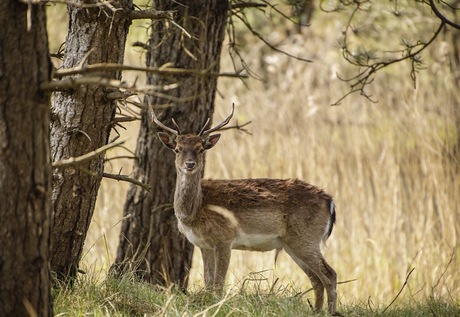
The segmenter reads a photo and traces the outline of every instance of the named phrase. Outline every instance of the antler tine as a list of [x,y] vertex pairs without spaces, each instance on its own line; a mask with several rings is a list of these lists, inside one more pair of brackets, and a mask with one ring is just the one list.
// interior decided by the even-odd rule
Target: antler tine
[[181,133],[180,127],[179,127],[174,118],[172,118],[172,121],[174,125],[177,129],[178,134],[180,135]]
[[198,135],[201,136],[203,133],[206,127],[210,121],[210,118],[208,117],[206,122],[203,126]]
[[[203,131],[208,122],[206,124],[200,132],[199,135],[202,136],[207,135],[219,129],[228,124],[234,113],[235,106],[233,102],[232,105],[232,111],[228,117],[223,121],[221,123],[214,127],[205,131]],[[209,119],[208,120],[209,122]]]
[[[180,134],[180,130],[178,131],[168,127],[158,120],[153,110],[153,108],[151,104],[149,104],[149,110],[151,117],[152,121],[154,121],[158,126],[167,131],[168,131],[173,134],[178,135]],[[175,123],[174,121],[173,119],[173,123]],[[177,128],[177,125],[176,126]]]

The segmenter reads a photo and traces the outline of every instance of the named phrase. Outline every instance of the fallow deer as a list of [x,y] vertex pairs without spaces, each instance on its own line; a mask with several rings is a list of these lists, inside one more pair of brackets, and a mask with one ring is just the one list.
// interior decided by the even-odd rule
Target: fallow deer
[[328,310],[333,315],[336,311],[337,291],[337,274],[325,260],[320,251],[320,244],[331,235],[336,217],[334,202],[331,196],[321,189],[297,179],[253,179],[207,180],[202,178],[204,152],[214,147],[220,138],[220,134],[210,134],[228,124],[234,112],[234,105],[231,114],[222,122],[215,127],[205,130],[209,120],[198,134],[182,134],[174,119],[175,130],[160,122],[150,107],[150,113],[154,122],[161,128],[170,133],[158,132],[158,137],[165,146],[175,152],[175,163],[177,174],[177,180],[174,198],[174,208],[180,230],[190,242],[201,250],[204,267],[204,278],[206,287],[219,291],[223,289],[232,249],[259,251],[279,250],[284,249],[306,274],[311,280],[315,295],[315,311],[322,310],[325,287],[328,298]]

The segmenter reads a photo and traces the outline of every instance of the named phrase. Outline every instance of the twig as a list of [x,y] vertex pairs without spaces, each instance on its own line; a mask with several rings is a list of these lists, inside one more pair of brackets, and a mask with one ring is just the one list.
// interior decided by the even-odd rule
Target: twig
[[[376,100],[372,100],[372,96],[366,91],[366,87],[371,85],[377,73],[382,69],[391,65],[399,63],[408,59],[411,69],[410,76],[416,89],[416,75],[418,70],[423,63],[419,54],[432,44],[442,31],[448,25],[460,30],[460,25],[451,21],[438,10],[434,0],[419,1],[429,6],[440,21],[439,26],[432,36],[426,42],[418,41],[413,44],[403,40],[404,48],[390,53],[401,54],[401,57],[392,58],[384,60],[378,60],[374,52],[363,50],[358,50],[355,52],[349,48],[349,38],[350,34],[356,34],[359,29],[352,23],[355,19],[357,14],[362,11],[368,11],[371,6],[371,0],[349,1],[338,1],[339,5],[331,9],[327,9],[323,6],[326,1],[322,0],[320,4],[321,11],[332,12],[340,11],[345,6],[354,6],[354,7],[346,22],[342,40],[340,44],[343,58],[349,63],[354,66],[359,67],[358,74],[345,79],[338,76],[340,80],[349,83],[349,91],[332,104],[333,106],[338,105],[348,96],[357,92],[372,102],[377,102]],[[398,17],[399,13],[396,0],[393,14]],[[441,1],[444,5],[446,2]]]
[[126,140],[122,140],[120,141],[111,143],[101,147],[95,150],[85,154],[77,157],[73,157],[66,159],[60,160],[52,163],[52,167],[55,168],[63,168],[80,164],[89,160],[91,160],[102,155],[108,150],[115,147],[119,146],[124,143],[126,142]]
[[142,120],[140,118],[128,116],[126,117],[117,117],[112,120],[112,124],[116,124],[126,122],[130,122],[138,120]]
[[303,62],[312,62],[312,60],[300,57],[289,53],[279,48],[272,44],[260,33],[254,29],[244,14],[241,16],[239,13],[235,12],[234,15],[235,16],[241,21],[252,34],[260,40],[272,50],[274,51]]
[[458,24],[450,20],[443,15],[436,6],[434,2],[434,0],[429,0],[429,2],[430,6],[435,14],[440,20],[449,25],[455,28],[460,30],[460,24]]
[[416,268],[412,268],[408,274],[407,275],[405,281],[403,285],[395,297],[391,302],[381,313],[382,316],[389,308],[390,308],[400,295],[404,289],[407,284],[408,284],[408,279],[409,281],[410,276],[415,269]]
[[[407,51],[407,54],[402,57],[389,60],[389,61],[378,62],[371,64],[365,64],[358,61],[354,61],[350,58],[354,55],[348,50],[346,39],[346,34],[342,48],[343,52],[342,54],[345,60],[352,64],[352,65],[365,68],[365,70],[359,72],[359,74],[350,78],[341,78],[339,79],[345,82],[350,82],[350,91],[331,105],[336,106],[340,104],[340,102],[348,96],[356,92],[360,92],[361,95],[373,102],[377,102],[371,99],[371,95],[368,95],[365,91],[365,87],[372,83],[375,75],[380,70],[393,64],[401,62],[408,59],[415,61],[420,53],[433,43],[445,26],[445,22],[442,21],[432,37],[425,43],[418,43],[408,47],[403,52]],[[415,83],[415,73],[416,71],[414,62],[412,64],[411,78]],[[350,18],[348,27],[350,27],[352,18]],[[419,46],[422,46],[413,52],[412,50]],[[357,12],[356,9],[353,14]]]
[[144,183],[134,179],[126,175],[117,174],[103,173],[102,176],[106,178],[113,179],[118,181],[122,181],[131,183],[141,187],[145,190],[150,191],[151,187],[150,185]]
[[218,130],[218,131],[222,131],[232,129],[236,129],[239,131],[246,133],[250,135],[252,135],[252,133],[248,130],[243,128],[253,122],[251,121],[249,121],[243,124],[239,124],[237,120],[235,124],[236,125],[224,127]]
[[123,159],[138,160],[140,159],[136,156],[120,155],[121,156],[116,156],[108,158],[106,158],[105,157],[104,162],[108,162],[114,160]]

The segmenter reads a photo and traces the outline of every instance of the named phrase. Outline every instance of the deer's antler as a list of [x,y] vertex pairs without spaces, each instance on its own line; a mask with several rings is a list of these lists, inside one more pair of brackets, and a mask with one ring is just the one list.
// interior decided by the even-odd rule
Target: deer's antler
[[210,120],[208,117],[208,119],[198,135],[200,136],[204,136],[209,134],[217,130],[218,130],[228,124],[234,113],[235,106],[233,102],[232,104],[232,111],[228,117],[223,121],[221,123],[214,127],[204,131],[205,127],[206,127]]
[[165,125],[160,121],[159,121],[154,112],[151,104],[149,104],[149,112],[151,116],[151,120],[157,124],[158,126],[167,131],[171,133],[176,135],[180,135],[180,130],[176,122],[173,120],[174,125],[176,126],[178,130],[173,130],[175,129],[170,128]]

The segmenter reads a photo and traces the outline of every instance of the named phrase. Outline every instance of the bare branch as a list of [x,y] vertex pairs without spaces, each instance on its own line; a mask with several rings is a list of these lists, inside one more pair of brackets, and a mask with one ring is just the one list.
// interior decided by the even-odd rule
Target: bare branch
[[[346,31],[344,41],[342,45],[342,55],[350,64],[365,68],[356,75],[348,79],[338,78],[341,80],[350,83],[350,91],[332,104],[334,106],[338,105],[348,96],[356,92],[358,92],[369,100],[375,102],[365,90],[366,87],[372,83],[377,72],[382,69],[389,66],[406,60],[412,61],[411,66],[411,77],[415,84],[416,76],[415,78],[416,67],[419,63],[419,54],[429,46],[431,45],[441,32],[445,26],[445,22],[443,20],[432,36],[426,43],[418,42],[414,45],[407,45],[406,49],[401,52],[405,53],[402,57],[380,62],[370,63],[366,62],[364,63],[354,59],[353,54],[348,49],[346,41]],[[350,26],[352,17],[357,11],[356,8],[350,18],[348,27]]]
[[134,160],[138,161],[139,159],[138,157],[134,156],[125,155],[122,155],[118,156],[107,158],[104,159],[104,162],[107,162],[120,159],[125,159]]
[[145,190],[150,192],[151,186],[145,183],[141,182],[126,175],[116,174],[103,173],[102,176],[106,178],[113,179],[118,181],[122,181],[131,183],[141,187]]
[[135,10],[130,12],[129,16],[131,20],[140,19],[150,19],[154,20],[167,19],[169,20],[174,18],[174,15],[177,13],[174,11],[160,11],[153,9],[149,9],[145,10]]
[[252,34],[260,40],[271,49],[274,51],[303,62],[312,62],[312,60],[311,60],[297,56],[296,56],[285,51],[280,49],[269,42],[262,34],[255,30],[247,19],[243,14],[243,16],[236,12],[234,14],[247,28]]
[[238,73],[217,73],[206,70],[190,69],[166,67],[141,67],[112,63],[99,63],[95,64],[87,65],[72,68],[55,70],[54,77],[60,78],[66,76],[105,71],[138,71],[163,75],[173,75],[178,76],[189,75],[202,76],[229,77],[246,78],[249,76]]
[[449,25],[455,28],[460,30],[460,24],[458,24],[450,20],[442,14],[436,6],[434,2],[434,0],[429,0],[429,2],[430,6],[435,14],[440,20]]
[[[448,19],[437,7],[434,0],[424,0],[419,2],[429,6],[440,21],[439,26],[432,36],[425,42],[419,40],[415,43],[411,43],[403,39],[402,42],[404,48],[400,50],[388,52],[394,54],[401,54],[397,57],[388,59],[377,59],[375,52],[361,49],[353,51],[349,48],[348,40],[349,35],[360,33],[361,29],[352,24],[355,19],[358,12],[369,11],[371,8],[371,0],[352,1],[346,0],[339,0],[330,9],[326,8],[326,2],[329,6],[331,2],[323,0],[320,3],[321,10],[328,12],[336,12],[341,10],[348,6],[354,6],[343,31],[343,38],[340,44],[343,58],[352,65],[359,67],[358,74],[347,78],[338,78],[341,80],[350,84],[349,92],[344,95],[331,105],[338,105],[348,96],[355,93],[359,93],[372,102],[376,102],[366,90],[366,89],[373,81],[377,73],[382,69],[391,65],[405,61],[409,61],[410,71],[410,76],[415,89],[417,82],[417,72],[421,69],[422,61],[420,54],[423,51],[433,43],[447,25],[460,29],[460,25]],[[395,2],[395,8],[389,11],[399,18],[400,14],[398,7],[398,2]],[[439,1],[444,5],[450,6],[443,1]],[[456,8],[449,7],[455,10]]]
[[119,146],[126,142],[126,140],[121,140],[121,141],[110,143],[95,150],[85,154],[77,157],[73,157],[54,162],[52,163],[52,167],[55,168],[65,168],[70,166],[74,166],[82,163],[96,158],[102,155],[107,151],[112,148]]

